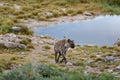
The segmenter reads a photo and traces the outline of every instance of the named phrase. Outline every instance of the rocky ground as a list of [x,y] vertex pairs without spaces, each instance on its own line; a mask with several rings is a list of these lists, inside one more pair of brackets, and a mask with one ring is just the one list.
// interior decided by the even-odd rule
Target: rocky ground
[[[2,35],[1,33],[0,38],[0,50],[1,48],[0,55],[0,66],[6,69],[7,70],[15,68],[17,66],[21,66],[22,64],[30,62],[35,63],[43,63],[51,66],[55,68],[59,68],[67,70],[74,70],[80,68],[82,68],[86,74],[88,73],[99,74],[103,72],[108,72],[113,74],[117,77],[119,78],[120,76],[120,48],[119,46],[118,48],[120,42],[119,38],[115,43],[117,46],[103,46],[89,45],[85,45],[81,46],[76,44],[76,45],[75,49],[69,49],[68,53],[67,51],[67,55],[68,63],[66,64],[55,64],[54,57],[54,49],[53,51],[54,44],[57,40],[54,39],[48,36],[40,35],[34,35],[36,34],[30,35],[17,35],[13,33],[9,33]],[[20,24],[23,24],[28,26],[32,29],[35,27],[48,25],[51,24],[57,24],[63,22],[72,21],[76,21],[95,18],[88,12],[83,13],[85,14],[74,16],[70,16],[66,17],[66,16],[58,18],[52,18],[48,20],[50,21],[38,21],[33,19],[25,20],[21,20]],[[19,27],[13,26],[15,27],[11,27],[15,30],[19,30]]]
[[[118,39],[116,43],[114,44],[118,46],[107,46],[85,45],[81,46],[76,44],[76,47],[73,49],[69,49],[67,53],[67,58],[68,62],[67,64],[61,63],[63,64],[56,64],[54,60],[54,49],[53,51],[54,44],[57,40],[54,39],[48,36],[38,35],[32,34],[34,35],[23,35],[11,33],[7,33],[5,34],[3,30],[3,34],[0,34],[0,74],[1,72],[1,67],[6,72],[11,70],[26,63],[32,62],[33,63],[40,63],[48,65],[52,67],[69,71],[78,69],[82,69],[86,75],[88,73],[97,74],[101,74],[102,72],[106,72],[111,73],[115,75],[115,77],[120,78],[120,40]],[[21,24],[26,25],[30,28],[45,26],[51,24],[58,24],[64,22],[79,21],[89,19],[91,19],[98,15],[103,14],[95,11],[108,12],[112,11],[120,13],[119,12],[119,8],[117,9],[112,8],[114,9],[108,7],[107,11],[105,6],[105,11],[103,8],[103,11],[93,5],[89,4],[84,5],[80,4],[75,7],[68,4],[67,3],[68,7],[66,5],[57,7],[52,4],[50,4],[54,7],[49,10],[49,6],[47,6],[50,2],[47,4],[43,2],[40,6],[39,2],[37,5],[30,5],[30,3],[24,4],[24,2],[20,5],[18,3],[22,1],[18,1],[15,3],[10,2],[6,2],[2,1],[4,2],[0,2],[1,10],[1,24],[4,25],[5,23],[9,25],[12,25],[11,29],[13,29],[13,32],[19,33],[18,32],[17,30],[21,29],[20,28],[19,26],[13,26],[13,24]],[[78,10],[77,7],[83,8],[83,10]],[[57,18],[54,18],[57,13]],[[50,12],[54,10],[53,9],[57,11],[52,12]],[[42,0],[45,1],[50,1],[48,0]],[[62,13],[66,13],[65,15]],[[76,10],[73,9],[77,8],[76,9]],[[30,6],[25,6],[28,5]],[[72,16],[75,15],[77,16]]]
[[[43,63],[51,66],[55,68],[60,68],[64,69],[73,70],[80,68],[82,68],[84,71],[84,73],[88,73],[99,74],[103,72],[109,72],[113,74],[117,77],[120,77],[119,75],[120,73],[120,47],[114,46],[106,46],[98,47],[100,46],[95,46],[83,45],[85,46],[76,45],[75,49],[69,49],[68,53],[67,51],[67,55],[68,63],[66,64],[55,64],[54,57],[54,53],[53,46],[56,41],[56,40],[48,36],[38,35],[29,36],[21,35],[16,35],[12,33],[8,34],[2,35],[0,35],[0,45],[4,46],[6,48],[10,48],[14,49],[8,52],[1,50],[1,57],[0,62],[4,61],[8,62],[5,65],[11,65],[10,68],[6,68],[6,69],[10,69],[15,68],[16,65],[21,66],[21,64],[29,62],[36,63]],[[25,48],[30,48],[26,50],[14,51],[15,48],[21,48],[21,45],[24,49]],[[26,42],[22,39],[29,40],[33,47],[31,48],[30,46],[28,47],[28,44],[26,44],[30,42]],[[7,57],[9,61],[6,60],[5,57]],[[21,42],[22,40],[23,42],[23,43]],[[16,56],[17,58],[17,59],[15,58]],[[8,57],[9,54],[9,59]],[[15,62],[16,60],[16,64]],[[6,66],[8,67],[10,66]]]

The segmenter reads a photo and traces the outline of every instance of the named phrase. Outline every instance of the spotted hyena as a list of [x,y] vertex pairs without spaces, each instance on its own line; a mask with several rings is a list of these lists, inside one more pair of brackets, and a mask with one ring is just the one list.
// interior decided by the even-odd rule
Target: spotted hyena
[[67,63],[66,54],[66,53],[69,47],[70,48],[74,48],[75,46],[74,41],[70,39],[62,39],[64,40],[60,40],[56,42],[54,46],[55,56],[55,62],[58,63],[59,63],[59,59],[61,55],[63,58],[60,62],[61,64],[64,60],[66,64]]

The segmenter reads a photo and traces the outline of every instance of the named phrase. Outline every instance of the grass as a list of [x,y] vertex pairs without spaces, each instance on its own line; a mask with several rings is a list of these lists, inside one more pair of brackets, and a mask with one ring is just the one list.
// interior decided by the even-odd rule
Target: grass
[[12,26],[6,25],[8,24],[4,24],[0,26],[0,34],[4,34],[9,32],[11,27]]
[[34,47],[31,42],[31,39],[27,38],[23,38],[19,43],[21,44],[25,44],[26,45],[29,50],[30,48],[33,49]]
[[[51,50],[49,53],[47,49],[45,52],[42,52],[38,53],[36,57],[34,58],[39,62],[43,64],[49,65],[50,66],[54,69],[57,70],[55,69],[60,69],[61,72],[62,70],[62,74],[68,75],[69,73],[70,77],[66,76],[59,76],[59,79],[57,76],[57,79],[64,80],[65,80],[66,77],[69,80],[74,80],[72,79],[80,80],[82,78],[83,80],[101,80],[101,77],[96,76],[101,74],[97,74],[97,71],[96,74],[95,74],[91,72],[90,72],[89,76],[93,76],[87,79],[86,78],[86,74],[83,73],[79,74],[76,69],[80,68],[78,67],[84,68],[85,66],[89,66],[93,68],[97,68],[102,72],[107,72],[108,69],[112,69],[115,70],[115,67],[119,65],[119,60],[115,61],[111,63],[112,62],[104,62],[103,59],[105,56],[114,56],[118,58],[119,58],[119,52],[115,51],[113,47],[112,50],[113,49],[115,53],[112,53],[108,51],[112,49],[111,48],[110,49],[108,45],[107,48],[104,49],[103,47],[101,50],[101,47],[95,46],[90,46],[84,45],[86,46],[76,46],[78,47],[74,50],[75,49],[70,49],[67,53],[67,58],[68,62],[70,61],[73,65],[76,68],[72,69],[68,66],[67,67],[64,63],[62,64],[56,64],[52,61],[54,61],[54,54]],[[29,62],[27,58],[25,58],[25,56],[20,55],[19,56],[17,52],[15,53],[11,51],[9,52],[8,50],[8,52],[3,54],[3,52],[0,56],[0,66],[5,69],[8,69],[12,67],[13,65],[24,64],[23,62]],[[28,75],[29,73],[29,77],[33,77],[33,76],[36,77],[33,74],[35,73],[31,73],[31,72],[33,68],[32,68],[30,72],[28,72],[25,74],[23,75]],[[105,52],[101,54],[100,53],[98,57],[97,55],[97,51],[101,51],[103,48]],[[44,79],[51,80],[55,78],[56,79],[56,77],[55,76],[49,77],[48,77]],[[82,48],[83,49],[87,51],[87,53],[81,53]],[[84,63],[89,60],[92,60],[92,62],[88,64]],[[91,49],[95,49],[95,51],[91,51]],[[39,76],[38,80],[41,79]],[[25,51],[26,56],[28,55],[28,53],[27,55]],[[31,78],[28,78],[28,79],[29,80]],[[24,73],[20,72],[21,73],[23,74]],[[12,73],[9,74],[12,75]],[[43,77],[42,77],[43,79],[45,78]],[[74,74],[72,73],[75,72]],[[116,70],[115,72],[117,72]],[[100,79],[98,78],[100,77]],[[36,80],[35,78],[34,80]],[[113,78],[112,80],[114,80]],[[26,41],[25,42],[26,44]],[[77,75],[78,74],[80,75]],[[84,75],[81,75],[82,74]],[[24,79],[24,76],[23,77]],[[77,76],[79,77],[76,77]]]
[[[4,24],[0,25],[0,34],[11,33],[19,34],[26,35],[32,35],[34,33],[26,26],[22,25],[11,25],[7,24]],[[20,27],[20,30],[12,30],[12,27],[15,26]]]
[[84,62],[82,61],[77,61],[72,64],[75,66],[84,66]]
[[43,64],[33,64],[29,63],[21,67],[19,67],[8,72],[9,73],[5,73],[1,70],[0,76],[0,80],[21,80],[19,79],[24,80],[57,80],[55,79],[60,80],[119,80],[115,78],[114,77],[112,74],[108,73],[102,73],[101,75],[97,76],[96,76],[92,74],[84,74],[82,70],[80,69],[79,69],[75,71],[70,71],[62,70],[54,69],[49,66],[47,66]]
[[11,67],[12,67],[19,64],[23,64],[24,59],[22,58],[24,57],[14,54],[0,54],[0,67],[6,69],[11,69]]
[[[63,16],[69,15],[69,14],[73,16],[74,15],[81,14],[85,11],[90,11],[88,12],[95,14],[93,13],[97,11],[100,12],[105,12],[103,13],[109,12],[118,14],[120,13],[119,9],[120,1],[118,0],[105,0],[107,1],[99,0],[60,0],[62,1],[52,0],[47,1],[42,0],[38,1],[40,0],[29,0],[31,1],[25,0],[20,0],[19,2],[17,1],[12,0],[8,2],[8,0],[1,0],[2,2],[6,4],[7,5],[1,6],[0,7],[0,11],[2,16],[6,16],[11,17],[10,20],[7,21],[9,24],[13,24],[17,22],[15,21],[19,22],[19,19],[31,19],[44,20],[48,20],[49,18]],[[47,12],[50,12],[54,15],[50,16],[45,15],[43,14]],[[15,4],[21,7],[19,8],[21,9],[16,9],[14,8],[14,4]],[[14,17],[17,20],[13,20]],[[32,3],[32,4],[29,3],[33,2]],[[2,19],[1,17],[0,21]],[[6,19],[8,18],[3,18]],[[7,20],[3,20],[5,21]],[[64,9],[66,10],[63,10]]]
[[33,33],[27,26],[23,25],[14,25],[21,28],[19,31],[13,30],[9,31],[14,33],[16,34],[27,35],[32,35]]
[[[59,1],[55,0],[48,0],[50,1],[44,0],[26,0],[21,0],[18,2],[19,1],[10,0],[12,1],[5,0],[1,0],[1,1],[4,5],[5,6],[0,6],[0,14],[1,12],[0,20],[0,24],[1,28],[5,25],[11,26],[16,24],[20,22],[20,19],[24,19],[25,20],[30,19],[34,19],[42,21],[49,21],[49,19],[55,17],[71,15],[72,16],[79,14],[83,14],[85,10],[86,11],[87,11],[94,15],[95,15],[95,12],[107,13],[116,14],[120,14],[120,1],[118,0],[105,0],[107,1],[99,0],[63,0]],[[9,27],[5,27],[4,29],[0,29],[0,34],[3,33],[7,33]],[[14,8],[14,4],[15,4],[21,7],[18,9]],[[52,14],[51,15],[47,15],[44,13],[48,12]],[[26,34],[28,34],[27,32]]]
[[[29,28],[23,25],[18,25],[22,18],[24,20],[30,19],[34,19],[42,21],[49,21],[50,18],[64,16],[73,16],[79,14],[83,14],[85,10],[86,11],[90,12],[91,14],[96,15],[95,12],[99,12],[107,14],[107,13],[114,14],[120,14],[120,1],[118,0],[19,0],[21,1],[13,0],[0,0],[1,2],[6,3],[8,3],[3,6],[0,6],[0,34],[3,34],[11,32],[16,34],[31,35],[32,35],[32,31],[28,29]],[[57,64],[50,63],[49,59],[54,59],[54,55],[53,54],[49,54],[46,52],[47,54],[40,52],[40,57],[38,57],[38,61],[42,63],[46,63],[55,68],[61,67],[66,70],[62,70],[52,69],[48,66],[45,66],[41,68],[41,65],[36,65],[37,67],[30,65],[32,64],[27,64],[22,67],[17,68],[7,73],[3,73],[0,69],[0,80],[14,80],[12,79],[20,80],[18,79],[25,80],[116,80],[112,75],[108,73],[104,73],[98,76],[97,75],[95,76],[91,74],[85,74],[79,70],[69,72],[69,69],[65,67],[67,66],[65,64],[55,65]],[[120,48],[111,46],[110,47],[106,46],[99,47],[97,46],[90,46],[84,45],[86,46],[78,46],[75,49],[75,53],[74,50],[68,51],[67,55],[67,59],[71,61],[73,61],[73,65],[76,67],[85,66],[90,66],[96,68],[100,67],[101,65],[101,71],[103,71],[103,72],[111,66],[114,65],[112,68],[115,69],[115,66],[119,65],[120,60],[113,62],[115,63],[106,63],[102,61],[103,57],[111,55],[116,57],[119,58],[120,54],[119,55],[120,49]],[[0,44],[0,68],[5,69],[9,69],[14,65],[23,64],[23,62],[27,62],[25,60],[25,56],[23,57],[22,55],[22,57],[18,54],[20,50],[17,51],[9,49],[4,49],[4,45]],[[26,44],[28,48],[33,48],[33,47],[30,40],[25,38],[19,43]],[[15,25],[21,28],[21,31],[11,31],[11,27],[13,26]],[[45,43],[46,45],[42,47],[46,50],[45,51],[51,50],[51,46],[48,45],[50,44]],[[94,61],[90,64],[85,64],[83,63],[89,59]],[[19,5],[21,9],[16,9],[14,8],[14,4]],[[97,57],[95,53],[102,52],[102,54],[98,55],[101,57]],[[45,15],[46,11],[52,14],[51,16]],[[50,37],[46,35],[44,38],[49,39]],[[60,73],[60,75],[55,75],[59,73]],[[43,70],[41,71],[39,73],[39,70]],[[65,75],[61,75],[61,74],[63,74]],[[49,52],[52,53],[54,52]]]
[[46,45],[42,47],[47,50],[51,49],[52,48],[48,45]]

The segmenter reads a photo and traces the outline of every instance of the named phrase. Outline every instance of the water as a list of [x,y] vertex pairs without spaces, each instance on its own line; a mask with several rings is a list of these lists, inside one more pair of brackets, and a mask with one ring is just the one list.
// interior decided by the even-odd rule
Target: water
[[93,19],[92,19],[81,21],[68,22],[57,24],[52,24],[45,27],[42,27],[36,28],[33,30],[35,34],[37,34],[46,35],[46,34],[53,37],[53,38],[62,39],[65,35],[68,38],[72,39],[78,44],[83,45],[87,44],[102,45],[111,45],[115,42],[117,38],[120,38],[120,16],[115,16],[117,15],[112,16],[106,15],[108,16],[99,16]]

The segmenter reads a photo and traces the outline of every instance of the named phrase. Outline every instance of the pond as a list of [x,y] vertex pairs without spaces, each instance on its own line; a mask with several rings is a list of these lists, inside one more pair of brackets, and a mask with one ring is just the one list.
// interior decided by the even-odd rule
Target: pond
[[54,38],[59,39],[63,39],[64,36],[66,36],[66,37],[74,40],[77,44],[84,45],[88,44],[97,45],[111,45],[118,39],[116,38],[120,38],[120,16],[115,15],[113,16],[108,15],[106,16],[99,16],[93,19],[86,20],[82,21],[66,22],[57,24],[52,24],[45,27],[40,27],[36,28],[33,30],[35,34],[37,34],[46,35],[46,34]]

